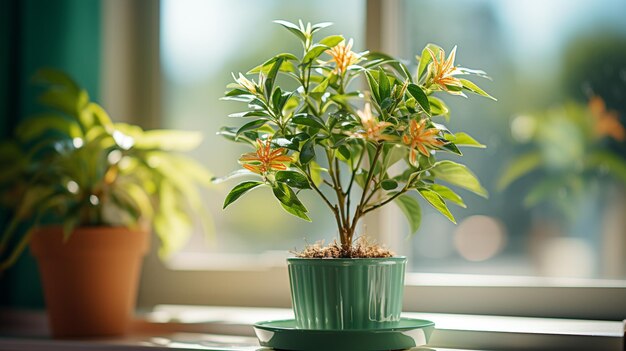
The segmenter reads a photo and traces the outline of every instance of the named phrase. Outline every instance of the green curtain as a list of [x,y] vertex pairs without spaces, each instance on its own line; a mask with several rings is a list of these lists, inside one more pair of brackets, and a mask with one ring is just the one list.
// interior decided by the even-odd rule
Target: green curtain
[[[99,88],[101,33],[101,0],[0,0],[0,137],[4,138],[9,137],[17,122],[37,112],[39,108],[36,103],[38,89],[29,82],[35,70],[44,67],[58,68],[67,72],[77,80],[79,84],[87,89],[94,100],[98,100]],[[0,277],[0,305],[19,308],[40,308],[44,306],[36,264],[29,253],[24,253],[16,265]],[[6,212],[0,216],[2,228],[6,222]]]

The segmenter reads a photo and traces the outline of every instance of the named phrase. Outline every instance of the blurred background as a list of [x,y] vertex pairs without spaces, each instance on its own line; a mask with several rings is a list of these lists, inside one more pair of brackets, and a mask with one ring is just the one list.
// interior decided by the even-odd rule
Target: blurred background
[[[444,98],[452,110],[451,131],[465,131],[488,146],[486,150],[468,149],[462,160],[476,173],[491,194],[487,200],[462,192],[469,209],[452,208],[459,225],[454,225],[423,203],[422,228],[410,238],[405,220],[394,207],[380,212],[363,229],[409,259],[411,272],[611,279],[626,280],[626,250],[625,141],[612,131],[619,130],[626,117],[626,3],[622,0],[396,0],[384,14],[378,13],[381,1],[351,0],[338,1],[270,0],[163,0],[159,1],[77,0],[0,0],[0,134],[6,138],[18,120],[34,112],[33,95],[28,79],[37,68],[48,65],[68,71],[117,119],[135,122],[149,128],[163,127],[202,131],[206,138],[201,148],[192,155],[206,165],[218,176],[238,169],[238,155],[248,151],[215,135],[221,126],[234,124],[227,116],[242,108],[235,103],[219,101],[233,73],[245,72],[279,51],[299,53],[299,43],[286,31],[271,21],[277,19],[335,23],[321,34],[341,34],[354,40],[355,51],[383,49],[401,58],[415,70],[415,57],[428,42],[436,43],[448,51],[458,44],[456,63],[465,67],[484,69],[493,79],[477,83],[500,100],[496,103],[473,95],[469,103],[451,95]],[[312,193],[301,197],[311,212],[312,224],[285,214],[269,192],[255,191],[227,211],[220,210],[223,199],[234,183],[222,183],[204,197],[215,224],[215,236],[209,240],[199,232],[171,262],[171,268],[192,265],[197,269],[263,262],[280,266],[289,252],[319,240],[331,241],[337,236],[332,217]],[[26,254],[18,266],[1,279],[0,296],[3,305],[41,305],[35,266]],[[604,131],[597,128],[606,120],[619,121]],[[519,179],[507,182],[511,168],[518,170]]]

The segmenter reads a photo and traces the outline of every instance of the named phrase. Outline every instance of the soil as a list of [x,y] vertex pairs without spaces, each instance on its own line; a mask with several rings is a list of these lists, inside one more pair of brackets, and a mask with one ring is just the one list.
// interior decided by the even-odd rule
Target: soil
[[307,246],[301,251],[292,252],[299,258],[318,258],[322,259],[329,258],[384,258],[393,257],[394,253],[388,249],[376,243],[370,242],[364,237],[359,237],[353,244],[349,251],[342,249],[341,244],[335,241],[327,245],[322,241]]

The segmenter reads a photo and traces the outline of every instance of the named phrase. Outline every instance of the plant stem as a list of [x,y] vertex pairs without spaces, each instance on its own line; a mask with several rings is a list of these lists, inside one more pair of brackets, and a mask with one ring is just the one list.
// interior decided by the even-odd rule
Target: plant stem
[[347,211],[347,222],[350,223],[350,217],[351,195],[351,190],[355,180],[356,174],[356,173],[360,167],[362,161],[365,153],[365,145],[355,166],[352,168],[352,172],[350,180],[348,184],[348,187],[345,192],[345,195],[347,199],[346,207]]
[[[349,235],[348,240],[348,245],[351,245],[352,238],[358,222],[364,214],[364,208],[366,204],[367,191],[373,178],[374,172],[373,172],[378,159],[382,151],[382,144],[377,144],[375,154],[370,161],[370,166],[367,179],[363,187],[363,191],[358,205],[355,211],[354,217],[351,225],[348,231]],[[344,244],[342,241],[342,245]]]
[[311,186],[320,196],[324,201],[329,208],[334,211],[335,207],[323,193],[315,184],[310,173],[310,169],[309,166],[304,167],[300,165],[299,166],[299,167],[303,172],[307,178]]
[[343,244],[351,236],[347,230],[349,227],[349,223],[347,220],[347,212],[345,204],[345,198],[340,180],[340,173],[338,159],[332,155],[333,151],[327,148],[326,150],[326,154],[329,166],[329,172],[332,182],[331,188],[335,191],[337,199],[337,203],[336,207],[339,215],[339,222],[340,238],[345,251],[350,249]]
[[381,202],[373,205],[371,207],[364,209],[363,214],[364,215],[369,212],[374,210],[385,205],[394,200],[401,195],[407,192],[408,188],[405,186],[402,190],[392,196]]

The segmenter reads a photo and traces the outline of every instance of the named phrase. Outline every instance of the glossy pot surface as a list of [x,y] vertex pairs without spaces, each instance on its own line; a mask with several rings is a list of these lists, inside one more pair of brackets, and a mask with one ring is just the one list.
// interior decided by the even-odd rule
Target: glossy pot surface
[[406,257],[392,257],[390,258],[355,259],[320,259],[288,258],[288,266],[292,296],[292,300],[297,327],[303,329],[373,329],[394,327],[398,324],[402,310],[402,303]]

